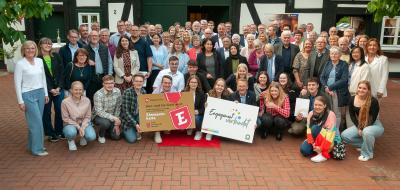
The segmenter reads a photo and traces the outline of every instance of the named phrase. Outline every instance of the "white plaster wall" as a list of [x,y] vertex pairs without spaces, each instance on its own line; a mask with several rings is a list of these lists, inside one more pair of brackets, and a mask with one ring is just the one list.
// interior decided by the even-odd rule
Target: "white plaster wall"
[[302,9],[319,8],[323,8],[323,0],[295,0],[295,9]]
[[[117,21],[120,20],[122,15],[124,3],[108,3],[108,7],[109,23],[109,28],[110,32],[117,32]],[[133,6],[131,6],[131,7],[128,19],[130,21],[133,23]]]
[[315,31],[319,34],[321,30],[322,14],[323,13],[299,13],[299,16],[298,21],[299,25],[302,24],[306,24],[310,22],[314,24],[314,31]]
[[[285,13],[285,4],[268,4],[264,3],[264,4],[259,3],[255,3],[255,7],[258,14],[262,23],[263,23],[267,22],[262,18],[265,18],[266,15],[277,14]],[[240,33],[242,33],[242,27],[245,25],[254,23],[246,3],[242,3],[241,6],[240,22],[239,25],[240,29]]]
[[89,6],[100,7],[100,0],[77,0],[76,3],[77,7],[85,7]]

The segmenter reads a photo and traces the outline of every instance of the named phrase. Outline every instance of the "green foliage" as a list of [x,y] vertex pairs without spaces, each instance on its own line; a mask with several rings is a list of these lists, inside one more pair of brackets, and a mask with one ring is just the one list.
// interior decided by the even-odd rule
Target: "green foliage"
[[350,24],[351,22],[350,21],[350,17],[348,16],[344,17],[343,17],[336,23],[336,27],[337,26],[342,23],[346,23]]
[[374,16],[374,22],[382,22],[383,17],[385,16],[392,17],[396,16],[400,16],[400,1],[398,0],[372,0],[368,3],[367,10],[368,12],[373,14]]
[[47,2],[47,0],[0,0],[0,37],[4,42],[6,44],[10,43],[12,45],[19,40],[24,41],[25,39],[23,32],[15,30],[12,26],[12,24],[16,24],[21,23],[22,19],[28,19],[32,18],[45,19],[52,14],[53,9],[52,5]]

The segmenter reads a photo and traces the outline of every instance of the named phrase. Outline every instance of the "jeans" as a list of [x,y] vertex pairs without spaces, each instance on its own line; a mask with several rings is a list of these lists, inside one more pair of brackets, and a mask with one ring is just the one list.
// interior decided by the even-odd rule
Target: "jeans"
[[201,130],[203,119],[204,116],[202,115],[195,115],[195,121],[196,129],[197,131],[201,131]]
[[[78,133],[78,129],[73,125],[67,125],[63,127],[63,132],[65,136],[68,140],[74,140],[79,132]],[[85,128],[85,132],[84,137],[88,142],[96,139],[96,133],[94,129],[92,124],[90,122],[89,125]]]
[[43,124],[42,119],[45,101],[44,88],[38,89],[22,93],[22,98],[24,102],[25,106],[25,116],[29,131],[28,132],[28,148],[34,156],[44,151],[44,143]]
[[128,143],[135,143],[137,139],[137,133],[136,128],[132,127],[128,127],[130,128],[126,128],[123,130],[123,134],[125,139]]
[[342,137],[345,142],[353,145],[359,148],[361,148],[361,155],[371,158],[373,158],[373,152],[375,140],[375,138],[379,137],[383,134],[384,130],[382,123],[378,120],[376,120],[372,125],[365,127],[362,131],[362,136],[359,136],[358,132],[358,128],[354,125],[347,129],[342,132]]
[[[61,105],[62,101],[64,98],[64,91],[60,89],[60,94],[57,96],[53,96],[49,93],[49,102],[44,106],[43,121],[44,132],[46,136],[55,136],[62,135],[63,125],[63,123],[61,113]],[[52,111],[52,104],[54,104],[55,119],[54,120],[54,129],[53,127],[51,118],[52,116],[51,109]]]
[[108,132],[110,135],[111,139],[115,140],[119,140],[120,139],[120,135],[115,133],[114,128],[114,122],[111,121],[105,118],[104,118],[97,116],[96,116],[93,121],[94,121],[94,124],[99,127],[99,137],[105,137],[106,132]]
[[[309,156],[313,154],[315,154],[312,144],[309,144],[306,139],[301,145],[300,147],[300,151],[303,156]],[[311,131],[313,139],[316,139],[320,132],[322,128],[321,126],[315,125],[313,127],[312,125]]]
[[269,113],[267,112],[263,114],[261,118],[261,128],[262,132],[267,133],[267,132],[270,128],[274,134],[282,134],[285,127],[287,127],[289,123],[288,119],[285,118],[280,115],[273,116]]

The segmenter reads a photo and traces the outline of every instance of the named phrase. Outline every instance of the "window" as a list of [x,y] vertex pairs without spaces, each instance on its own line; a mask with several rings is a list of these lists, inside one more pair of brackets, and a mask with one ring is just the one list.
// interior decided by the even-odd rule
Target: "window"
[[100,19],[100,14],[98,13],[78,13],[78,26],[82,24],[86,24],[90,27],[93,22],[97,22],[100,23],[99,17]]
[[380,42],[383,50],[384,49],[391,50],[400,49],[400,16],[397,16],[393,18],[385,17],[383,18]]

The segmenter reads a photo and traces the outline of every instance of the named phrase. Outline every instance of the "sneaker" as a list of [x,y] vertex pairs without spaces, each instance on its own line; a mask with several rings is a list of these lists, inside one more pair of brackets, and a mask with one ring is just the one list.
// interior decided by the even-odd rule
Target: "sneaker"
[[367,156],[360,155],[358,158],[359,161],[365,161],[363,162],[370,160],[371,159],[373,159]]
[[318,163],[328,160],[324,157],[321,153],[311,158],[311,161]]
[[44,151],[39,153],[38,152],[37,156],[47,156],[48,154],[48,152],[46,151]]
[[136,140],[141,140],[142,138],[142,137],[141,133],[137,133],[136,136],[137,137]]
[[208,134],[207,133],[206,138],[207,141],[211,141],[212,139],[213,134],[212,136],[212,134]]
[[162,140],[160,132],[155,132],[154,141],[159,144],[160,143],[162,143]]
[[54,143],[59,141],[59,138],[56,136],[49,136],[48,139],[49,141]]
[[77,149],[76,145],[74,140],[68,140],[68,144],[70,152],[71,151],[76,151]]
[[361,148],[357,148],[355,149],[359,152],[361,152]]
[[104,144],[106,140],[105,137],[100,137],[99,135],[98,140],[98,141],[100,144]]
[[187,129],[189,130],[186,130],[187,135],[190,136],[192,135],[193,131],[192,129]]
[[87,142],[85,138],[83,136],[80,140],[80,145],[82,146],[86,146],[87,144]]
[[194,138],[194,140],[199,141],[202,137],[202,132],[200,131],[196,131]]

